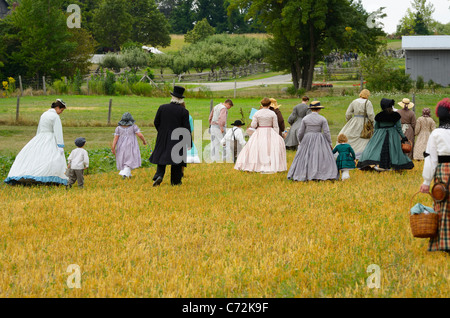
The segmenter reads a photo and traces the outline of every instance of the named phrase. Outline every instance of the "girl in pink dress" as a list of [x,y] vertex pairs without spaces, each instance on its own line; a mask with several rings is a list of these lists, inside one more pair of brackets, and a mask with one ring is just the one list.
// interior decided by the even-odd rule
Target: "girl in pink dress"
[[236,161],[234,169],[252,172],[271,173],[281,172],[287,170],[286,151],[284,140],[279,133],[278,119],[275,113],[269,109],[271,102],[269,98],[264,98],[261,102],[262,109],[258,110],[253,116],[251,126],[255,131],[251,136],[249,140],[240,153]]
[[119,175],[121,175],[123,179],[131,177],[131,170],[141,166],[141,156],[138,142],[136,136],[140,138],[145,146],[147,143],[143,135],[138,127],[135,123],[135,121],[130,113],[124,113],[120,122],[119,122],[114,134],[115,136],[113,141],[112,150],[116,158],[117,169],[120,170]]

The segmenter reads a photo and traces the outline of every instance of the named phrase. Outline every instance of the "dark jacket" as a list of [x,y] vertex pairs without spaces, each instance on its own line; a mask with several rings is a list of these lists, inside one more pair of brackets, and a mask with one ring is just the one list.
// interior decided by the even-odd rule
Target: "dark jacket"
[[277,116],[277,118],[279,129],[279,133],[281,137],[285,129],[285,124],[284,119],[280,110],[278,109],[272,108],[274,107],[269,107],[270,110],[274,111]]
[[[149,159],[152,164],[169,165],[179,164],[181,162],[174,162],[171,154],[174,147],[176,146],[175,150],[182,157],[183,165],[186,165],[186,161],[187,153],[186,149],[192,146],[191,130],[189,120],[189,111],[180,105],[173,103],[165,104],[160,106],[156,114],[154,121],[154,125],[157,131],[157,137],[155,147],[153,152]],[[175,140],[172,140],[172,132],[178,128],[185,128],[189,133],[189,138],[184,138],[178,135],[176,136]]]

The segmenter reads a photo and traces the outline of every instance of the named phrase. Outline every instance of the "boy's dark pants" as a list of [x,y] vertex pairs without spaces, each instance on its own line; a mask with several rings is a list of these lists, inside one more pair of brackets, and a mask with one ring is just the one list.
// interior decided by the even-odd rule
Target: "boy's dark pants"
[[84,184],[84,169],[69,169],[69,173],[68,175],[69,179],[68,182],[68,186],[71,187],[75,182],[76,181],[78,182],[78,186],[79,188],[83,188]]

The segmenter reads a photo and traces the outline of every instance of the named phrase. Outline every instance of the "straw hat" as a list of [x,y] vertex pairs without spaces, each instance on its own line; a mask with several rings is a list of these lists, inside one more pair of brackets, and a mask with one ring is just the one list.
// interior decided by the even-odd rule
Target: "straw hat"
[[312,109],[321,109],[325,107],[323,106],[321,106],[320,101],[315,101],[311,102],[309,107],[307,108]]
[[276,100],[277,99],[271,98],[270,99],[271,102],[270,107],[271,107],[275,109],[279,109],[277,108],[281,107],[281,104],[279,105]]
[[410,102],[411,101],[407,98],[403,98],[403,100],[397,104],[400,105],[403,109],[406,105],[407,106],[409,110],[410,109],[414,107],[414,103]]

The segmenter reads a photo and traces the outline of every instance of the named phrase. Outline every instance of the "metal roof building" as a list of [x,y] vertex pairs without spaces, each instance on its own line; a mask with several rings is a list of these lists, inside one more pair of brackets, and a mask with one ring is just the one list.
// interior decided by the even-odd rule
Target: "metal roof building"
[[433,35],[429,36],[402,36],[402,49],[405,50],[406,73],[411,75],[412,80],[417,80],[417,76],[422,76],[425,82],[428,82],[430,79],[443,86],[450,86],[450,35]]

